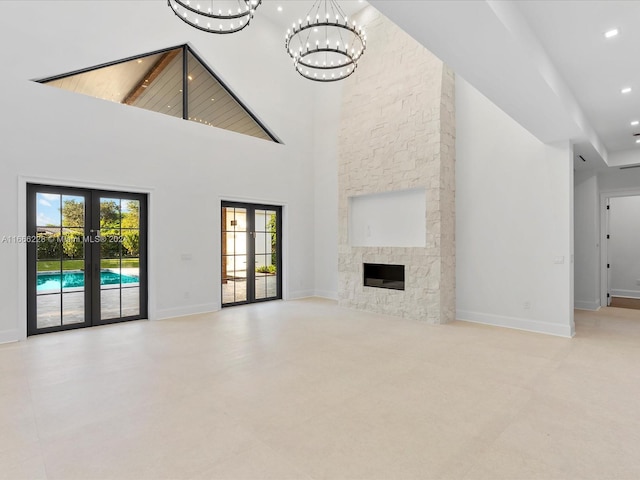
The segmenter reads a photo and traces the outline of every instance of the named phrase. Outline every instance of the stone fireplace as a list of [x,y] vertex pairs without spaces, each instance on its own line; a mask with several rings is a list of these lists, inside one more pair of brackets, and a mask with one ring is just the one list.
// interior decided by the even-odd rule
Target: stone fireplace
[[[344,81],[342,113],[340,129],[338,175],[339,199],[339,303],[343,306],[421,320],[436,324],[451,321],[455,315],[455,179],[454,175],[455,141],[454,73],[436,57],[373,8],[363,9],[361,21],[365,24],[369,43],[355,75]],[[390,194],[417,191],[424,193],[406,207],[389,207],[391,214],[372,227],[365,223],[357,228],[387,229],[397,235],[380,235],[386,241],[356,242],[351,207],[353,200],[366,195]],[[403,290],[390,288],[375,288],[365,285],[365,265],[403,265]],[[401,240],[406,236],[421,237],[407,244]],[[403,215],[412,216],[413,220],[402,223]],[[423,225],[422,231],[411,227],[418,223]]]

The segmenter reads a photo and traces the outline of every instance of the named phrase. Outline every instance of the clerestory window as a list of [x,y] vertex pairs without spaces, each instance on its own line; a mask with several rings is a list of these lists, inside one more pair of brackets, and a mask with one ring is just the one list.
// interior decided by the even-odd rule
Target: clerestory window
[[279,143],[277,139],[219,78],[187,44],[112,62],[39,80],[37,82],[78,93],[137,107],[223,129]]

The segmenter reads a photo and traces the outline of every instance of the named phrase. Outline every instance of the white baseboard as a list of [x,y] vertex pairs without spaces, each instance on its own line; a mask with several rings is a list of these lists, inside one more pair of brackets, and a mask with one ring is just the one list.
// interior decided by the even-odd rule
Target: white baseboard
[[215,304],[201,304],[199,305],[195,305],[166,309],[161,309],[157,310],[153,319],[151,320],[156,320],[172,318],[184,316],[208,313],[219,311],[220,309],[219,305]]
[[18,330],[16,329],[11,329],[13,330],[8,330],[0,331],[0,344],[17,342],[21,339],[21,335],[20,335]]
[[564,325],[527,319],[475,312],[460,310],[456,310],[456,317],[457,320],[509,328],[520,330],[570,338],[575,334],[570,325]]
[[577,309],[583,310],[596,311],[600,309],[601,307],[600,303],[598,300],[586,301],[575,300],[574,303],[574,308]]
[[306,298],[315,296],[315,292],[312,290],[302,290],[300,291],[290,292],[286,300],[292,300]]
[[313,296],[332,300],[338,300],[338,296],[337,292],[332,291],[316,290]]
[[610,293],[612,295],[610,296],[622,297],[638,299],[640,299],[640,291],[634,290],[630,290],[612,289]]

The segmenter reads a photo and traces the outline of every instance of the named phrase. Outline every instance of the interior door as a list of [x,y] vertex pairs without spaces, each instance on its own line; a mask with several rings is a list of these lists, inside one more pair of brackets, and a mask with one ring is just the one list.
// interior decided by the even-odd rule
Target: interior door
[[607,269],[607,301],[606,305],[610,306],[612,301],[611,294],[612,268],[611,270],[612,259],[612,255],[610,239],[610,203],[609,199],[607,199],[605,215],[606,241],[607,263],[606,267]]
[[233,202],[223,202],[221,216],[222,222],[222,260],[221,265],[222,279],[222,306],[227,306],[273,300],[282,298],[281,251],[281,207]]
[[30,335],[143,318],[147,317],[146,232],[146,195],[41,185],[27,185],[27,220],[27,333]]

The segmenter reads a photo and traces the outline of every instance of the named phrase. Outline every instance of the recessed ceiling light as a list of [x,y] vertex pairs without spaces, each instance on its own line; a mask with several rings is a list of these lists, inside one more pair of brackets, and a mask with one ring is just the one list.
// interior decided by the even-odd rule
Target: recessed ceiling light
[[640,124],[640,121],[636,120],[632,121],[630,123],[631,126],[636,126]]
[[278,12],[282,12],[283,11],[283,7],[282,6],[278,6],[277,9]]
[[632,91],[631,87],[624,87],[626,88],[622,88],[621,91],[622,94],[630,93]]
[[605,38],[611,38],[616,36],[619,34],[619,30],[617,29],[612,29],[604,33]]

